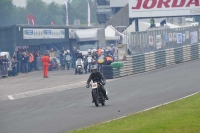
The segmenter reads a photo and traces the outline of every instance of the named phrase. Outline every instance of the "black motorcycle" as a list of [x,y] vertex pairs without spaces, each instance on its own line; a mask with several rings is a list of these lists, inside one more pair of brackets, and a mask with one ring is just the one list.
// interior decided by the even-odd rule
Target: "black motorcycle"
[[93,82],[91,85],[92,91],[92,95],[94,102],[97,108],[101,103],[103,107],[105,104],[105,97],[100,89],[100,86],[102,86],[102,84],[98,82]]

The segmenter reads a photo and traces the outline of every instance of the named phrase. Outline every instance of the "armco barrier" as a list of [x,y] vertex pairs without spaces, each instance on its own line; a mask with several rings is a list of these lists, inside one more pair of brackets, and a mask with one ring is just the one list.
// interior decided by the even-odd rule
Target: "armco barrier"
[[181,47],[163,50],[143,54],[135,55],[131,57],[127,57],[126,60],[127,61],[123,61],[124,65],[125,66],[119,69],[113,69],[113,78],[117,78],[134,74],[142,73],[150,71],[175,64],[189,61],[199,59],[200,57],[200,44],[195,44],[191,45],[188,45]]

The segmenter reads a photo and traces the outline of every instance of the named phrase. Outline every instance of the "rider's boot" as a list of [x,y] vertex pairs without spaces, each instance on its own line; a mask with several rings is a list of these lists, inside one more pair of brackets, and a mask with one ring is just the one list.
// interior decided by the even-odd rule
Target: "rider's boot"
[[105,98],[107,100],[109,100],[108,95],[106,95]]

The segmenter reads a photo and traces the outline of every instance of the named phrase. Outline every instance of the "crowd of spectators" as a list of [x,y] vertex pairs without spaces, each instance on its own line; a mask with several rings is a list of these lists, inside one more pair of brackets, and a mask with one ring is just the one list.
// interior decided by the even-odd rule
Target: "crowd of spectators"
[[[30,51],[27,49],[18,49],[13,55],[10,60],[8,59],[6,55],[2,56],[0,56],[0,77],[4,76],[15,76],[19,74],[19,73],[23,73],[27,74],[32,71],[36,70],[36,60],[40,55],[39,51],[35,50],[34,51]],[[6,75],[4,74],[3,76],[2,73],[4,70],[6,73]],[[11,68],[8,67],[10,66]]]

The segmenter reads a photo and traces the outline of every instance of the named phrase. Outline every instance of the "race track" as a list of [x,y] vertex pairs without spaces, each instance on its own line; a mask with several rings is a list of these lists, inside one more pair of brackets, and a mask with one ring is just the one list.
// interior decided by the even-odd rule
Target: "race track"
[[[53,93],[34,96],[29,96],[20,98],[13,100],[8,100],[10,99],[0,101],[0,133],[62,133],[73,130],[83,128],[88,126],[120,117],[146,109],[158,105],[163,104],[200,91],[200,60],[189,62],[168,67],[148,73],[126,77],[108,82],[106,86],[109,92],[109,100],[104,107],[101,106],[97,108],[92,103],[91,94],[91,90],[84,87],[85,84],[81,83],[82,87],[78,86],[67,90],[59,91]],[[39,82],[34,85],[40,86]],[[9,80],[16,80],[14,77]],[[9,90],[6,95],[10,92]]]

